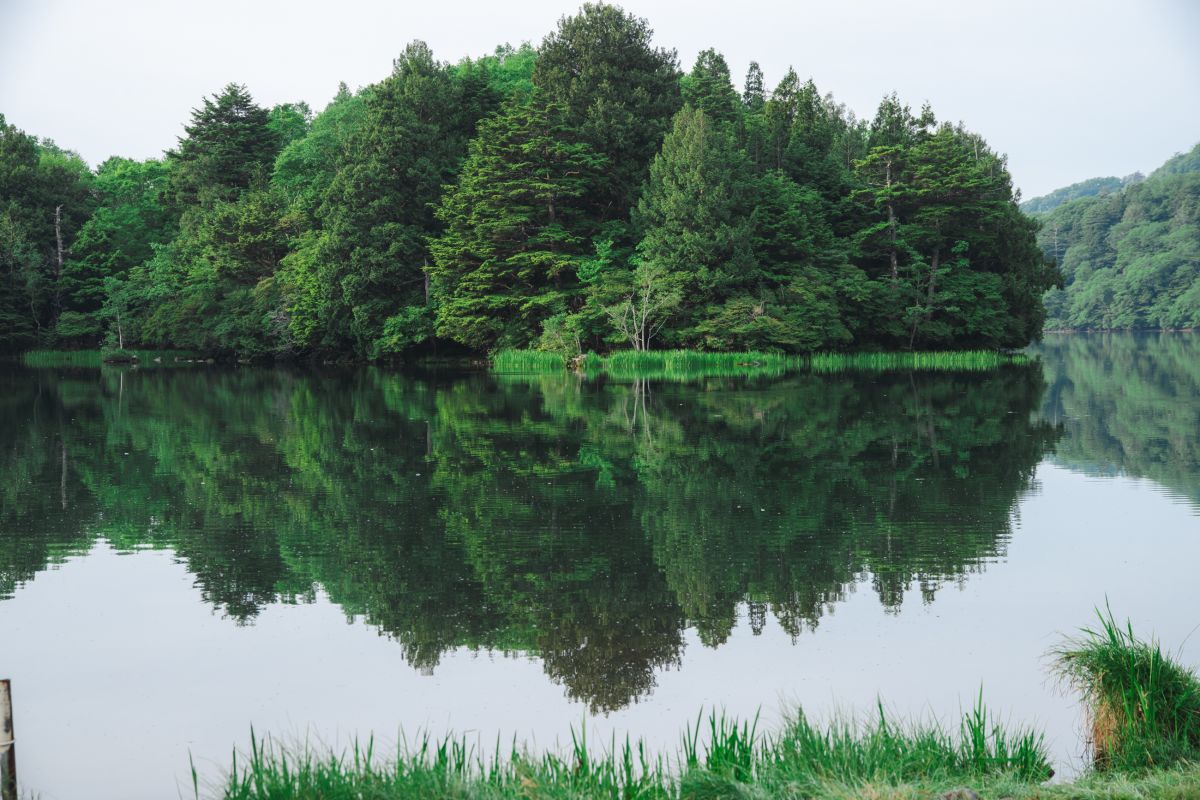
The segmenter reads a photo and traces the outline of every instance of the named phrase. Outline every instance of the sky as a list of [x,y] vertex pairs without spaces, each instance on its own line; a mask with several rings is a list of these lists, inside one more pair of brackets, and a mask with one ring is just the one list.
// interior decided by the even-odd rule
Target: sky
[[[928,100],[940,120],[962,121],[1008,157],[1015,183],[1027,199],[1090,177],[1146,172],[1200,141],[1200,0],[977,0],[790,0],[659,1],[629,0],[622,7],[649,20],[658,45],[676,49],[686,70],[702,48],[715,47],[727,57],[739,88],[750,60],[758,60],[771,87],[791,65],[860,116],[870,117],[883,94],[894,90],[915,109]],[[501,43],[540,42],[562,16],[578,10],[577,0],[492,1],[248,0],[0,0],[0,111],[12,125],[78,152],[93,166],[111,155],[151,158],[174,146],[192,109],[229,82],[244,83],[262,105],[303,100],[319,111],[332,98],[341,80],[354,89],[387,76],[393,59],[411,39],[424,39],[444,61],[485,54]]]

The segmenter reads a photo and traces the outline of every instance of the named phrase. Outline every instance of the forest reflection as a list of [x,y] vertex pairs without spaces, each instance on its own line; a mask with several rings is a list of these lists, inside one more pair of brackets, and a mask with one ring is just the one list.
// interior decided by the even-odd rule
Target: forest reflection
[[547,674],[594,711],[618,709],[652,691],[658,669],[680,662],[689,626],[705,647],[721,646],[743,614],[754,632],[773,622],[797,640],[851,592],[869,589],[887,611],[898,612],[911,589],[929,604],[943,585],[965,579],[1005,553],[1017,501],[1031,489],[1035,468],[1055,446],[1063,430],[1043,413],[1043,366],[1035,363],[980,373],[801,374],[757,384],[722,378],[688,386],[579,380],[572,376],[505,377],[482,374],[406,374],[376,369],[319,372],[283,369],[8,370],[0,373],[0,439],[5,479],[0,486],[0,599],[56,561],[106,541],[119,550],[168,549],[187,567],[205,601],[239,624],[251,622],[266,604],[310,601],[321,590],[349,616],[362,619],[396,641],[409,664],[431,672],[445,653],[460,647],[539,656]]

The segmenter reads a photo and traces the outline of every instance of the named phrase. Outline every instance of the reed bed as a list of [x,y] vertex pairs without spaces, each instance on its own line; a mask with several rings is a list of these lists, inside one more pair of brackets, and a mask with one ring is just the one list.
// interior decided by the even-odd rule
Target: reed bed
[[503,798],[530,797],[660,799],[749,796],[816,796],[830,787],[870,781],[882,786],[897,786],[915,780],[939,785],[970,778],[1002,777],[1017,782],[1039,782],[1051,774],[1040,735],[1027,731],[1007,731],[979,704],[964,716],[959,730],[952,734],[935,723],[908,726],[889,719],[881,707],[876,718],[866,723],[838,722],[823,730],[798,713],[777,735],[760,735],[755,721],[741,723],[715,712],[689,726],[675,755],[651,754],[643,744],[624,741],[596,751],[584,733],[573,733],[570,752],[533,755],[515,745],[484,750],[463,739],[420,737],[413,746],[403,742],[391,759],[377,759],[371,742],[341,754],[318,752],[309,747],[289,748],[252,737],[250,753],[237,757],[219,793],[225,800],[291,800],[299,798],[348,798],[454,797]]
[[23,353],[21,359],[26,366],[38,368],[85,367],[100,367],[109,362],[126,363],[135,362],[141,365],[157,364],[154,359],[161,359],[161,364],[174,363],[175,358],[195,358],[194,354],[184,351],[130,350],[93,350],[64,351],[46,350],[36,350]]
[[490,364],[493,371],[504,373],[527,373],[542,374],[560,372],[566,370],[566,361],[560,354],[528,349],[507,349],[499,351],[492,356]]
[[1082,693],[1090,724],[1088,738],[1094,767],[1099,770],[1134,771],[1186,763],[1200,763],[1200,679],[1163,651],[1156,640],[1138,638],[1128,622],[1123,626],[1117,623],[1110,609],[1097,610],[1099,626],[1082,630],[1081,635],[1054,651],[1056,669],[1062,680]]

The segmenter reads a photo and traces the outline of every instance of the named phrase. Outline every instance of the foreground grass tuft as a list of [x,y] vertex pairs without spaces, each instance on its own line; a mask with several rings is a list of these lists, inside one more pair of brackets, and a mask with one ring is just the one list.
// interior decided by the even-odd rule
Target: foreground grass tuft
[[1053,653],[1060,676],[1082,693],[1090,721],[1089,742],[1095,767],[1099,770],[1129,771],[1168,766],[1190,761],[1200,763],[1200,679],[1163,653],[1157,641],[1137,638],[1128,622],[1124,627],[1118,624],[1109,609],[1098,613],[1099,627],[1083,629],[1081,637],[1069,641]]

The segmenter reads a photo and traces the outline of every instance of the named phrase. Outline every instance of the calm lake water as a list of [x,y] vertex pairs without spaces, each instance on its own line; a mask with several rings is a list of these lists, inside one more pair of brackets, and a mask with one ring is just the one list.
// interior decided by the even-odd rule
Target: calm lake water
[[1200,335],[1048,336],[1034,364],[983,373],[795,374],[781,379],[640,385],[539,376],[219,367],[81,370],[0,369],[0,676],[13,678],[20,779],[43,799],[191,797],[189,754],[204,780],[216,780],[253,730],[338,747],[373,732],[381,744],[424,730],[561,747],[582,723],[601,741],[628,733],[670,750],[701,708],[720,707],[771,727],[798,704],[811,715],[869,712],[878,697],[896,713],[953,720],[980,692],[1007,717],[1044,727],[1061,773],[1079,768],[1082,749],[1076,700],[1048,680],[1046,652],[1105,603],[1196,665],[1200,658],[1200,582]]

